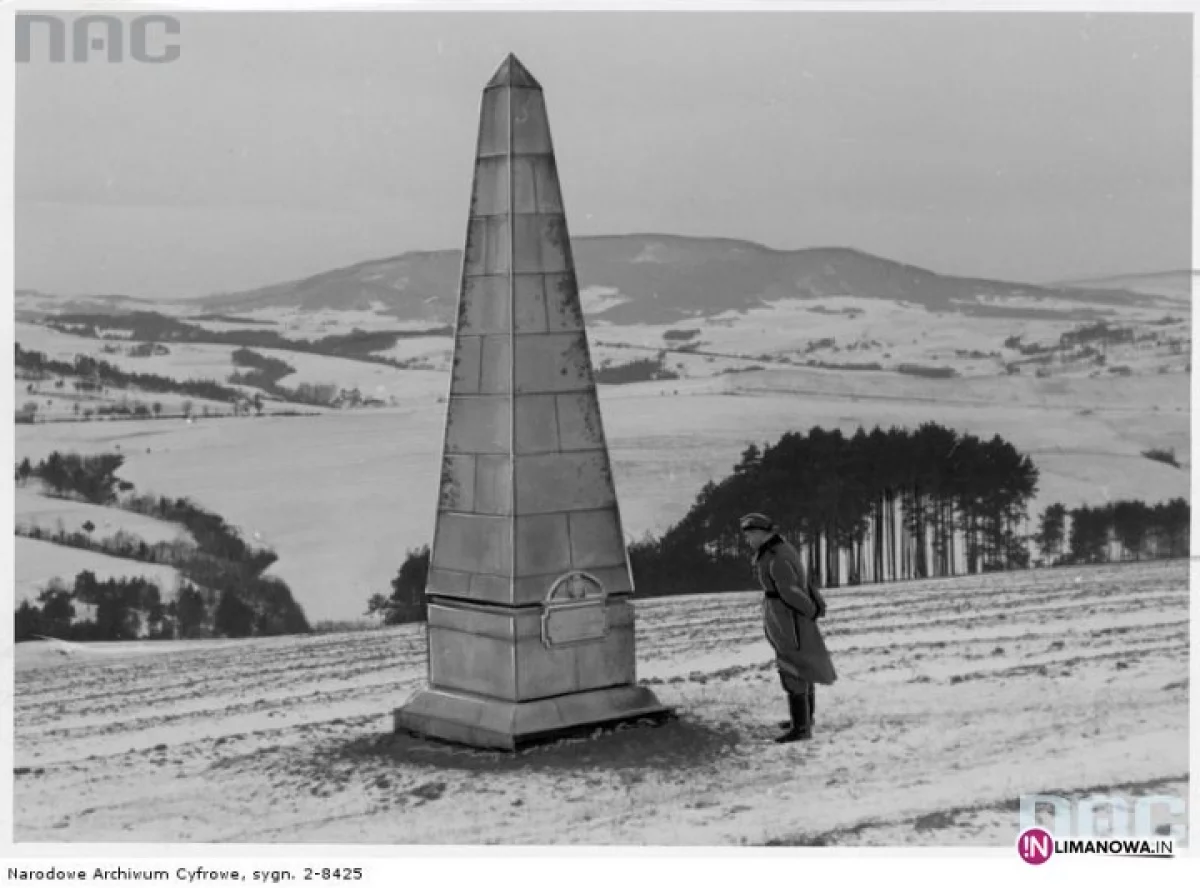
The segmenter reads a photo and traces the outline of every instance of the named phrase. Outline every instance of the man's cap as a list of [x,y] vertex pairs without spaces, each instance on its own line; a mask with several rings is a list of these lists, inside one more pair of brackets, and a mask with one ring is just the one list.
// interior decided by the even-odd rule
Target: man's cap
[[740,527],[741,531],[754,530],[770,531],[774,528],[774,524],[766,515],[759,513],[751,513],[744,516],[740,519]]

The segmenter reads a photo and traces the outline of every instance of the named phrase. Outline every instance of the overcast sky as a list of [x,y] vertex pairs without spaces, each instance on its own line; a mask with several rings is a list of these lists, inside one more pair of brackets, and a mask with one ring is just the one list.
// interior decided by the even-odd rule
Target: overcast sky
[[1182,15],[780,13],[181,13],[180,59],[172,64],[20,64],[17,73],[16,285],[54,292],[176,297],[247,288],[416,249],[462,247],[481,89],[508,51],[515,52],[544,86],[572,235],[654,232],[743,238],[781,249],[842,244],[948,273],[1037,281],[1190,267],[1192,24]]

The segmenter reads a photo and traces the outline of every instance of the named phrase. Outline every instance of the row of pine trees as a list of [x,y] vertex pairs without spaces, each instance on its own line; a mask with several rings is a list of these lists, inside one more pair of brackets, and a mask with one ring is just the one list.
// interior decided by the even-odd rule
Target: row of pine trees
[[815,427],[806,433],[790,432],[773,445],[748,447],[728,478],[704,486],[689,513],[660,539],[645,539],[630,548],[636,584],[677,593],[694,588],[703,577],[706,590],[745,586],[746,560],[738,526],[739,515],[754,511],[766,512],[780,527],[783,534],[805,553],[811,570],[824,587],[1012,569],[1030,566],[1025,530],[1028,503],[1037,491],[1038,472],[1032,461],[999,436],[987,440],[927,422],[916,429],[860,430],[849,436]]
[[1116,560],[1135,560],[1188,557],[1190,553],[1190,505],[1185,498],[1174,498],[1166,502],[1150,505],[1140,501],[1123,500],[1092,507],[1084,506],[1069,510],[1061,503],[1052,504],[1042,514],[1034,540],[1042,552],[1046,563],[1098,563]]

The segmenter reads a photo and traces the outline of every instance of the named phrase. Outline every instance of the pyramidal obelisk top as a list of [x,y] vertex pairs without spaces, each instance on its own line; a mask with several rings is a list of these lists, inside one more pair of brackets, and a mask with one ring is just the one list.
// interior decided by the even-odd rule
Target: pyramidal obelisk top
[[632,584],[586,333],[542,86],[511,53],[483,90],[472,193],[463,261],[438,508],[427,590],[428,595],[515,607],[542,604],[552,583],[566,572],[584,571],[610,595],[630,594]]
[[509,53],[484,89],[491,89],[502,87],[510,87],[540,90],[540,85],[514,54]]

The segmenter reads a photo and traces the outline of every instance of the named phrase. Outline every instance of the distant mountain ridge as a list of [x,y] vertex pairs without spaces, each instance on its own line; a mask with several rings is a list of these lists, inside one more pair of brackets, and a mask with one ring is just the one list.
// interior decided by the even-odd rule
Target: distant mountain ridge
[[[1004,313],[1003,299],[1052,300],[1094,305],[1153,300],[1151,296],[1104,288],[1054,287],[948,276],[849,248],[833,247],[780,251],[747,241],[654,234],[573,237],[572,242],[580,288],[590,317],[617,324],[660,323],[745,310],[763,302],[787,298],[817,299],[839,295],[917,303],[934,312],[960,311],[975,314]],[[277,306],[307,310],[369,310],[378,304],[385,313],[405,321],[452,322],[461,264],[461,250],[413,252],[359,263],[298,280],[197,300],[209,310],[250,310]]]
[[[643,233],[639,234],[574,237],[572,244],[581,293],[588,318],[618,324],[661,324],[747,310],[764,303],[784,299],[819,299],[844,296],[909,303],[933,312],[960,312],[975,315],[1025,317],[1049,316],[1085,318],[1098,316],[1107,305],[1144,305],[1178,309],[1178,282],[1148,290],[1122,286],[1123,278],[1044,285],[950,276],[842,246],[779,250],[743,240]],[[461,249],[434,251],[415,251],[340,267],[319,274],[257,288],[178,301],[199,310],[233,312],[268,308],[377,311],[401,321],[452,324],[461,268]],[[124,297],[104,297],[106,311],[130,310],[137,302],[149,306],[154,301]],[[55,299],[39,293],[30,302]]]
[[1171,297],[1190,300],[1196,286],[1200,281],[1200,272],[1186,269],[1136,274],[1128,274],[1061,282],[1057,286],[1073,288],[1122,290],[1150,295]]
[[35,321],[46,313],[64,313],[79,312],[123,314],[133,311],[153,310],[157,305],[153,300],[123,295],[100,294],[92,296],[60,296],[33,289],[15,288],[14,293],[15,319]]

